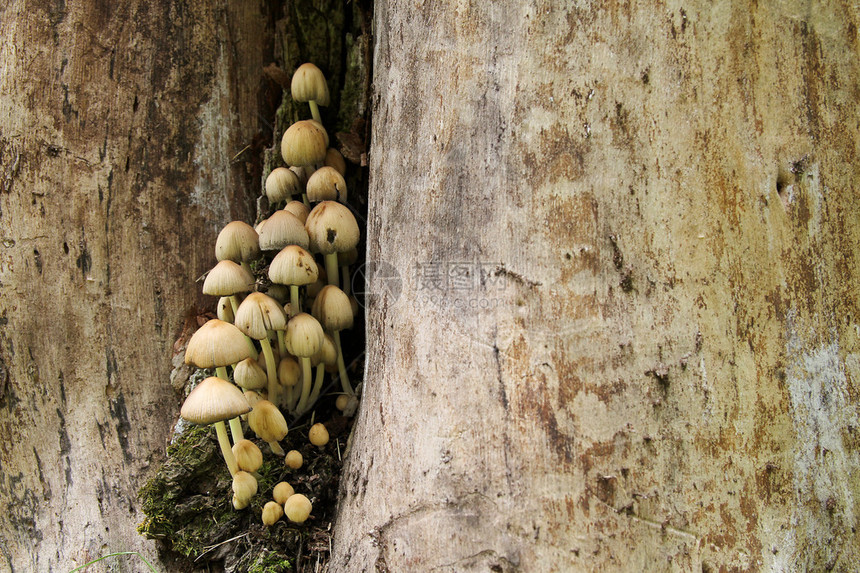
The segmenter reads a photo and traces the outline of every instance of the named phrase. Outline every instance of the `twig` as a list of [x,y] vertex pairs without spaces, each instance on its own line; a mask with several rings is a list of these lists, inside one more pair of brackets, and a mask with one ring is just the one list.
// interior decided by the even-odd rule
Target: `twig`
[[249,531],[245,533],[232,538],[205,548],[203,552],[195,559],[195,563],[197,561],[207,553],[223,545],[236,540],[240,539],[249,535]]

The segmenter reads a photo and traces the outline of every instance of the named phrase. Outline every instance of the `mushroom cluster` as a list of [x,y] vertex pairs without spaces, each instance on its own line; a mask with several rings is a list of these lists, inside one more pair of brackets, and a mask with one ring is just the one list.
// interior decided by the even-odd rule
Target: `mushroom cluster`
[[[207,273],[202,293],[218,297],[217,314],[194,333],[186,347],[185,362],[201,369],[214,369],[214,374],[193,388],[182,407],[181,416],[191,423],[214,424],[221,450],[233,480],[233,505],[237,510],[247,507],[258,489],[257,472],[264,460],[260,448],[244,436],[242,419],[247,418],[248,427],[275,455],[286,456],[279,443],[288,433],[287,418],[295,420],[312,411],[319,399],[330,396],[346,416],[354,414],[359,396],[348,377],[340,331],[351,328],[359,305],[349,293],[349,265],[356,261],[360,228],[347,202],[346,165],[343,156],[329,145],[329,139],[317,106],[328,106],[330,98],[323,73],[314,64],[303,64],[294,73],[291,90],[295,102],[308,102],[313,118],[296,122],[285,131],[280,145],[285,165],[271,170],[262,187],[270,207],[269,215],[253,226],[238,220],[228,223],[219,234],[215,249],[217,264]],[[301,524],[311,514],[311,502],[284,483],[275,487],[274,500],[263,508],[263,521],[271,525],[285,513],[290,520]],[[287,467],[301,467],[301,455],[292,451],[286,458]],[[316,424],[311,441],[319,445],[320,424]],[[331,395],[326,393],[326,373],[330,374]]]

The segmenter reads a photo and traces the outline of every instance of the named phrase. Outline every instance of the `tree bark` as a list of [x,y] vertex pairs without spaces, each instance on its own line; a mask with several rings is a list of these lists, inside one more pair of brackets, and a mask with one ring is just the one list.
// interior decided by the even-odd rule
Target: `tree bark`
[[363,399],[346,468],[332,566],[334,571],[770,571],[847,570],[860,561],[858,439],[860,198],[857,193],[860,77],[855,6],[796,1],[764,6],[754,2],[652,3],[516,1],[449,3],[380,1],[375,8],[376,45],[369,223],[368,345]]
[[[240,154],[260,131],[257,96],[265,53],[271,53],[271,31],[265,3],[190,1],[104,3],[96,0],[44,2],[13,0],[0,7],[0,69],[0,352],[0,466],[0,571],[64,571],[113,551],[140,551],[155,564],[154,545],[136,534],[135,527],[141,520],[136,492],[164,455],[164,446],[181,400],[170,382],[172,348],[187,318],[191,327],[202,301],[196,279],[214,264],[214,240],[219,228],[232,219],[250,220],[259,185]],[[144,570],[139,560],[129,564],[129,570]]]

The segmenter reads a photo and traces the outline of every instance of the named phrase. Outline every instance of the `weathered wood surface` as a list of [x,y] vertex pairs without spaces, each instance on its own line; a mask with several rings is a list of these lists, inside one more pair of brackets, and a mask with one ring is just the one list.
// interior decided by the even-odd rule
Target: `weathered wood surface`
[[[46,2],[11,0],[0,6],[0,394],[0,508],[0,571],[63,571],[112,551],[141,551],[156,563],[154,544],[137,535],[137,490],[163,456],[168,433],[177,415],[179,400],[169,381],[171,349],[187,317],[195,315],[201,300],[196,279],[214,263],[214,238],[221,225],[234,218],[251,219],[260,179],[251,180],[244,161],[231,161],[260,131],[257,94],[272,39],[265,3],[193,1],[137,1],[113,3],[90,0]],[[124,570],[143,570],[142,561],[129,561]],[[100,565],[122,567],[123,559]]]
[[332,571],[764,571],[851,570],[860,560],[857,519],[860,476],[858,397],[860,309],[860,197],[857,192],[860,83],[856,4],[793,1],[774,4],[749,2],[388,2],[377,4],[368,260],[389,262],[403,279],[398,297],[385,291],[393,283],[378,275],[369,286],[367,378],[345,477]]

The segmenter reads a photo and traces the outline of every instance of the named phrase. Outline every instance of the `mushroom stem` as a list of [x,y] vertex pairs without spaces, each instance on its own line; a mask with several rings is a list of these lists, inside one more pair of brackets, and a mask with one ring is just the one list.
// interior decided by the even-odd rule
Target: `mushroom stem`
[[310,208],[310,204],[306,193],[303,192],[302,195],[302,200],[305,206],[309,208]]
[[278,392],[277,366],[274,357],[272,348],[267,336],[264,336],[260,341],[263,352],[265,358],[268,381],[268,400],[276,404],[277,404]]
[[355,392],[351,386],[348,378],[345,366],[339,332],[341,331],[334,331],[333,336],[337,352],[337,361],[339,373],[341,380],[342,389],[347,395],[354,396]]
[[317,103],[313,100],[309,100],[309,105],[312,116],[314,120],[322,124],[320,112]]
[[333,253],[325,254],[325,265],[329,285],[339,286],[339,266],[336,252]]
[[[235,443],[244,438],[243,432],[240,420],[236,417],[229,420],[231,435],[232,433],[233,443]],[[229,381],[228,373],[225,366],[216,367],[216,376],[222,379]]]
[[310,357],[300,357],[300,361],[302,366],[302,389],[300,398],[295,411],[300,414],[306,410],[311,389],[312,370]]
[[276,330],[277,335],[280,359],[288,355],[288,352],[286,348],[285,339],[285,332],[282,330]]
[[281,446],[280,446],[278,442],[267,442],[269,445],[273,453],[279,456],[285,456],[285,453]]
[[239,470],[238,465],[232,450],[227,432],[226,426],[223,421],[214,423],[219,443],[225,461],[232,476],[234,476]]
[[324,364],[321,362],[317,367],[315,380],[313,388],[308,402],[312,405],[316,402],[320,394],[323,384],[325,371]]
[[299,289],[298,285],[290,285],[290,292],[291,300],[290,304],[291,308],[291,313],[290,319],[301,311],[299,293]]

